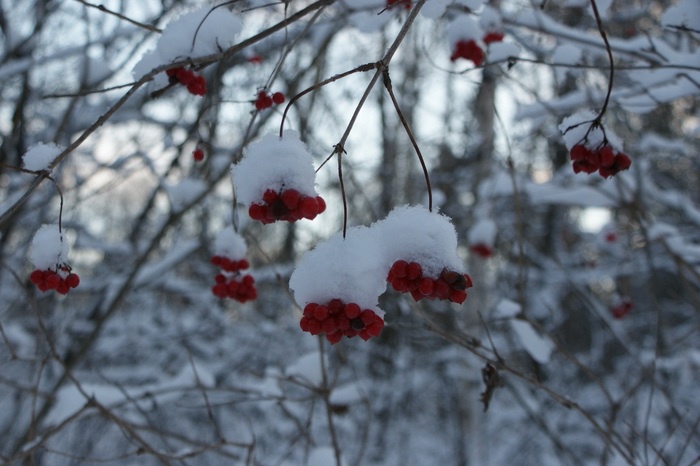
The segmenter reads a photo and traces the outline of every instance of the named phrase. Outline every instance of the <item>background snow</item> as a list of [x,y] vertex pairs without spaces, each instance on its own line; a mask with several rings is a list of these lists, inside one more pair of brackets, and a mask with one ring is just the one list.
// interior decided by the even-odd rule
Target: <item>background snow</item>
[[165,188],[170,200],[173,211],[178,212],[204,193],[207,189],[207,184],[202,180],[190,178],[186,178],[175,184],[166,185]]
[[476,222],[469,231],[468,238],[469,245],[482,244],[492,247],[494,243],[497,231],[496,223],[490,219],[482,219]]
[[40,143],[33,146],[22,156],[24,166],[27,170],[38,171],[47,170],[53,161],[64,149],[52,143],[46,144]]
[[34,236],[31,246],[30,259],[37,269],[44,270],[55,267],[67,261],[68,251],[68,246],[61,233],[57,224],[46,224],[41,226]]
[[242,159],[231,167],[232,181],[239,202],[247,206],[253,203],[261,202],[264,192],[268,189],[279,191],[282,187],[295,189],[305,196],[317,196],[314,186],[315,180],[315,172],[311,155],[295,130],[286,130],[281,138],[275,133],[269,134],[260,140],[250,144],[245,151]]

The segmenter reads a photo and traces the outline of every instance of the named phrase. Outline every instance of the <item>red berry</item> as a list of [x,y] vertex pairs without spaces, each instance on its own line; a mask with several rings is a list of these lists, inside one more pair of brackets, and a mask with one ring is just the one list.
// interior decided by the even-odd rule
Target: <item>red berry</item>
[[615,157],[612,148],[609,146],[605,146],[598,151],[599,156],[599,162],[601,167],[605,167],[607,168],[612,167],[615,161]]
[[625,154],[623,153],[619,153],[615,155],[615,162],[614,164],[618,171],[630,169],[629,168],[631,165],[631,159]]
[[450,292],[449,300],[458,304],[461,304],[466,300],[467,294],[464,290],[459,290],[455,289]]
[[266,213],[266,209],[265,206],[258,204],[251,204],[249,208],[249,215],[253,220],[257,220],[262,221],[265,217]]
[[317,196],[316,199],[318,205],[318,209],[317,213],[320,214],[324,212],[325,211],[327,206],[325,201],[321,196]]
[[391,271],[394,277],[403,278],[407,276],[408,272],[408,263],[404,260],[398,260],[394,262],[391,268]]
[[204,153],[202,149],[198,148],[193,151],[193,159],[198,162],[203,160],[204,158]]
[[245,258],[238,261],[238,268],[239,270],[243,270],[249,268],[249,261]]
[[48,289],[57,289],[61,280],[61,279],[55,272],[49,271],[46,274],[45,283]]
[[283,192],[281,197],[282,201],[286,207],[290,210],[296,210],[298,206],[299,202],[302,197],[298,191],[294,189],[288,189]]
[[572,147],[570,151],[570,159],[573,161],[580,160],[584,160],[587,158],[589,151],[585,146],[581,144],[577,144]]
[[434,289],[434,282],[432,278],[425,277],[420,280],[419,285],[418,291],[425,296],[429,296],[433,293]]
[[313,316],[318,322],[327,320],[328,317],[330,312],[328,307],[323,305],[318,305],[313,312]]
[[493,252],[491,247],[485,244],[480,243],[478,244],[474,244],[469,247],[470,251],[483,258],[488,258],[492,256]]
[[300,323],[299,323],[302,330],[302,331],[307,332],[309,331],[309,325],[310,321],[309,317],[305,316],[303,316],[300,321]]
[[366,326],[371,324],[374,322],[375,314],[372,310],[366,309],[361,312],[361,313],[359,317],[364,325]]
[[75,288],[79,286],[80,282],[80,279],[78,275],[74,273],[70,273],[65,279],[65,283],[71,288]]
[[272,94],[272,101],[276,104],[278,105],[283,103],[285,100],[285,96],[283,93],[279,92],[276,92]]
[[175,73],[175,76],[180,84],[187,86],[194,82],[195,76],[191,71],[184,68],[178,68]]
[[504,34],[501,32],[489,32],[484,36],[483,41],[484,43],[489,44],[495,42],[500,42],[504,39]]
[[309,330],[308,330],[311,335],[317,335],[321,333],[321,326],[319,322],[315,320],[310,320],[309,323]]
[[33,271],[30,275],[30,281],[36,285],[38,285],[45,282],[45,272],[37,269]]
[[361,313],[361,309],[358,304],[352,303],[350,303],[345,305],[344,311],[345,315],[348,319],[354,319],[358,317]]
[[415,280],[421,277],[422,275],[422,269],[421,265],[416,262],[412,262],[408,264],[407,275],[407,277],[411,280]]
[[299,209],[302,213],[303,217],[311,220],[315,218],[318,213],[318,203],[314,197],[303,197],[300,202]]
[[271,189],[269,189],[264,192],[263,197],[264,202],[265,202],[269,205],[271,205],[276,202],[279,198],[279,194],[275,191]]
[[303,314],[305,316],[310,317],[314,316],[315,309],[317,308],[318,304],[314,303],[309,303],[304,307]]
[[342,339],[343,333],[339,331],[331,334],[326,334],[326,338],[331,344],[335,344],[339,342]]

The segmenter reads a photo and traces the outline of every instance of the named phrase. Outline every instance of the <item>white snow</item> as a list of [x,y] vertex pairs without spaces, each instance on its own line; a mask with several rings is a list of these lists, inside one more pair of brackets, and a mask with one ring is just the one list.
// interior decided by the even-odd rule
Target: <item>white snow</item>
[[166,25],[154,49],[146,53],[140,61],[134,66],[133,74],[137,80],[157,66],[188,58],[194,58],[213,54],[230,47],[234,45],[236,37],[242,29],[242,23],[238,15],[226,8],[213,8],[206,6],[201,9],[184,14]]
[[432,212],[422,206],[399,206],[392,210],[386,218],[373,224],[371,228],[378,231],[384,256],[386,274],[394,262],[399,259],[419,262],[423,269],[423,275],[437,278],[444,267],[459,272],[464,272],[464,266],[457,253],[458,244],[456,231],[450,219],[436,211]]
[[700,2],[697,0],[681,0],[681,1],[667,9],[664,13],[661,20],[663,25],[670,26],[683,27],[693,29],[697,31],[700,30]]
[[468,40],[480,41],[484,34],[478,23],[470,17],[466,15],[460,15],[447,25],[446,37],[451,47],[461,40],[469,41]]
[[512,329],[517,335],[522,344],[531,357],[541,364],[545,364],[549,362],[551,354],[554,348],[552,342],[547,338],[540,335],[532,326],[529,322],[519,319],[511,319],[510,324]]
[[479,18],[479,22],[481,26],[485,31],[490,32],[499,32],[503,30],[502,19],[500,13],[496,9],[488,5],[484,7]]
[[468,241],[470,245],[480,244],[493,247],[497,231],[497,227],[494,221],[490,219],[480,219],[470,228],[468,235]]
[[317,196],[314,186],[315,180],[315,172],[311,155],[295,130],[286,130],[281,138],[275,133],[266,136],[248,146],[242,159],[231,167],[232,182],[239,202],[248,205],[261,201],[264,193],[268,188],[277,191],[283,188],[287,189],[292,188],[307,196]]
[[516,44],[508,42],[495,42],[488,45],[487,61],[491,63],[505,61],[512,57],[518,57],[520,53],[520,47]]
[[521,312],[521,306],[516,302],[506,298],[502,298],[496,305],[491,315],[495,318],[513,318]]
[[51,164],[54,160],[64,149],[52,143],[46,144],[40,143],[31,147],[22,157],[24,166],[27,170],[38,171],[48,170]]
[[207,189],[207,184],[202,180],[190,178],[185,178],[178,183],[166,185],[165,188],[170,200],[172,209],[175,212],[179,212],[198,197],[202,195]]
[[313,386],[321,386],[323,381],[322,377],[321,358],[319,351],[314,351],[304,354],[286,368],[285,375],[288,377],[301,379]]
[[386,289],[386,275],[389,269],[386,264],[385,253],[382,249],[382,243],[377,230],[359,226],[348,229],[346,238],[339,232],[303,255],[291,276],[289,284],[294,293],[296,302],[303,307],[309,303],[325,303],[335,298],[347,303],[354,302],[364,309],[371,309],[380,317],[385,313],[377,307],[378,298]]
[[329,401],[334,404],[346,404],[344,405],[355,403],[361,401],[364,397],[358,383],[350,383],[339,387],[334,388],[329,397]]
[[[311,450],[308,461],[307,466],[334,466],[337,464],[334,449],[328,445],[323,447],[316,447]],[[341,466],[346,465],[341,456]]]
[[[564,43],[553,50],[551,59],[554,65],[577,65],[581,63],[583,54],[581,48],[569,43]],[[563,81],[567,74],[575,73],[578,69],[562,66],[555,66],[554,69],[555,76],[558,82]]]
[[46,224],[41,226],[34,236],[31,247],[30,255],[30,259],[37,269],[42,270],[47,270],[63,263],[67,262],[68,250],[68,246],[59,229],[57,224]]
[[217,236],[214,243],[214,255],[226,257],[230,259],[237,260],[245,258],[247,249],[246,243],[242,236],[235,231],[231,226],[220,231]]

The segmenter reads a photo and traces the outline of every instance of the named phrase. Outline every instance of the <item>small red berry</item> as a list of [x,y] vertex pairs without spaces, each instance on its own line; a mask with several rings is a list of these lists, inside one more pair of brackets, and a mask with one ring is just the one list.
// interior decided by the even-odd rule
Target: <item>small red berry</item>
[[279,198],[279,194],[276,191],[269,189],[264,192],[263,197],[263,201],[269,205],[271,205],[275,203]]
[[196,148],[193,152],[193,159],[197,162],[199,162],[203,160],[204,158],[204,153],[202,149],[198,148]]
[[80,282],[80,279],[78,275],[74,273],[70,273],[65,279],[65,283],[71,288],[75,288],[79,286]]
[[283,103],[285,100],[285,95],[281,92],[276,92],[272,94],[272,99],[273,103],[278,105]]
[[265,206],[258,204],[251,204],[249,208],[249,216],[254,220],[262,221],[266,215],[266,210]]
[[298,191],[294,189],[286,189],[282,194],[281,198],[285,206],[290,210],[296,210],[300,201],[302,197]]
[[358,317],[361,313],[361,308],[355,303],[348,303],[347,305],[346,303],[344,310],[345,316],[349,319],[354,319]]
[[316,198],[312,197],[305,197],[300,200],[299,209],[302,213],[303,217],[311,220],[315,218],[318,213],[319,206]]
[[504,39],[504,34],[501,32],[488,32],[483,38],[483,42],[487,44],[490,44],[494,42],[500,42]]
[[577,144],[572,147],[570,151],[570,159],[573,161],[580,160],[584,160],[587,158],[589,151],[585,146],[581,144]]
[[407,277],[411,280],[415,280],[421,277],[422,275],[422,269],[421,265],[416,262],[412,262],[408,264],[407,273]]

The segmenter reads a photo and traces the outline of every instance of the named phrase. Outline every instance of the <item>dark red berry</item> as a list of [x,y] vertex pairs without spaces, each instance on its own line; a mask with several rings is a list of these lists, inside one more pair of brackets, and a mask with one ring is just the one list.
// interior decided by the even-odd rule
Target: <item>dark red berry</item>
[[282,194],[281,198],[285,206],[290,210],[296,210],[300,201],[302,197],[298,191],[294,189],[286,189]]
[[490,44],[494,42],[500,42],[504,39],[504,34],[501,32],[488,32],[483,38],[483,42],[487,44]]
[[198,148],[196,148],[193,152],[193,159],[197,162],[202,161],[204,158],[204,153],[202,149]]
[[276,92],[272,94],[272,99],[273,103],[278,105],[283,103],[285,100],[285,95],[280,92]]
[[80,282],[80,279],[78,275],[74,273],[70,273],[65,279],[65,283],[71,288],[75,288],[79,286]]

